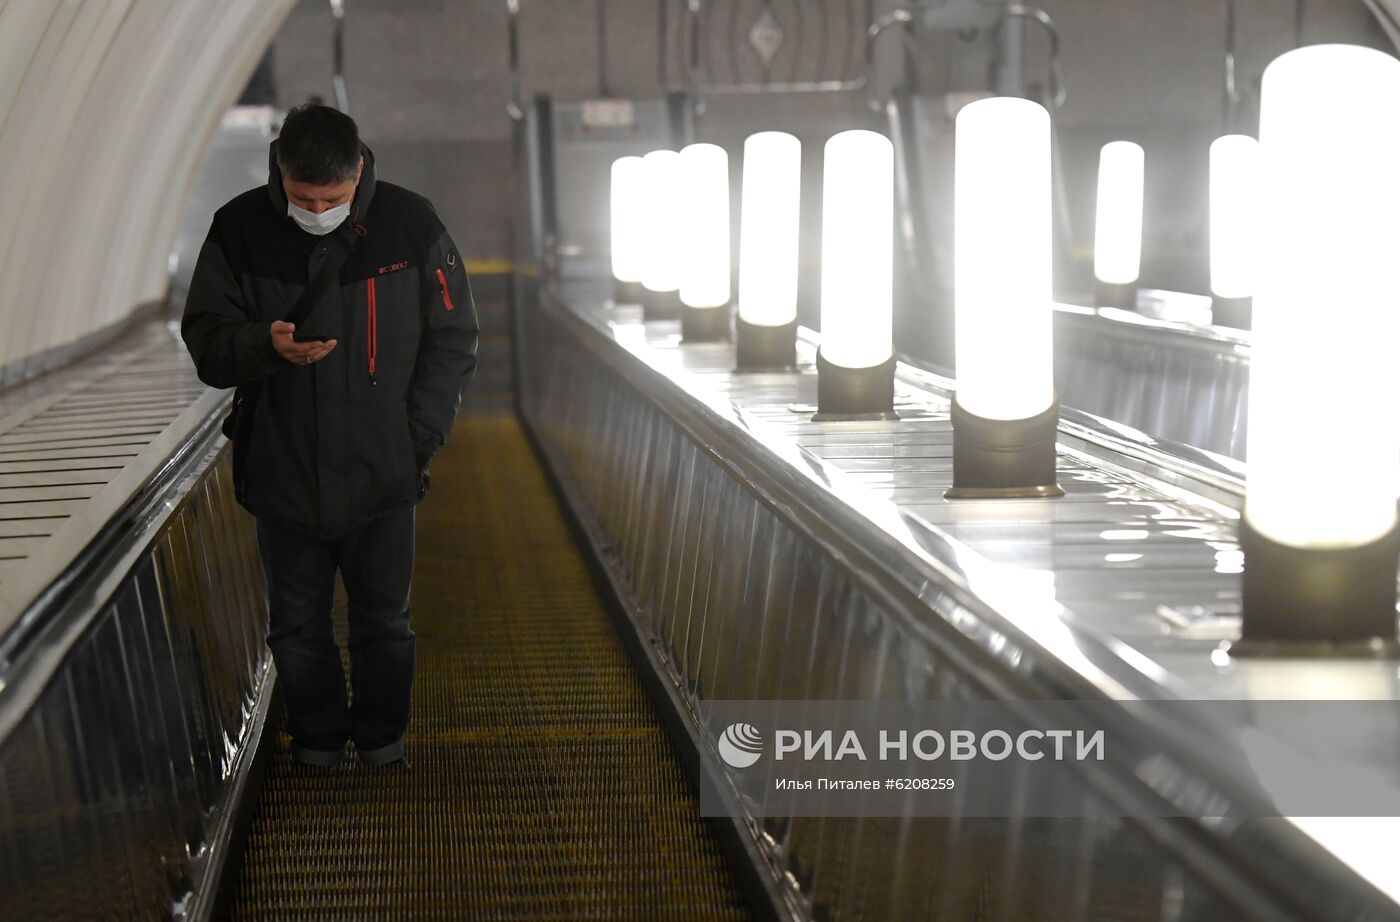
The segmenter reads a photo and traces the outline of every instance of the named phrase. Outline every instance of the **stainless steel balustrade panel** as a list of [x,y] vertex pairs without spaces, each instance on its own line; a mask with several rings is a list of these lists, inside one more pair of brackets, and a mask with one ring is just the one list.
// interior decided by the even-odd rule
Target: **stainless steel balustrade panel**
[[5,394],[0,400],[0,535],[24,536],[25,542],[0,547],[0,636],[5,633],[20,615],[140,485],[171,448],[171,441],[217,410],[228,396],[210,390],[198,380],[173,323],[150,322],[131,331],[97,356]]
[[[265,648],[265,587],[251,518],[233,499],[228,445],[216,429],[227,395],[200,386],[174,329],[156,323],[125,342],[132,351],[94,360],[0,403],[0,565],[0,587],[6,606],[5,657],[0,667],[0,919],[196,918],[209,909],[214,874],[225,853],[232,807],[267,710],[272,665]],[[30,606],[14,592],[25,586],[44,591],[46,602]],[[93,434],[118,430],[136,434],[129,449],[113,447],[121,439]],[[40,562],[56,563],[50,590]]]
[[1151,319],[1136,313],[1113,309],[1092,310],[1059,305],[1055,313],[1055,378],[1062,404],[1133,427],[1142,432],[1241,460],[1245,457],[1249,367],[1249,334],[1233,329]]
[[[1061,436],[1060,478],[1070,495],[1057,502],[952,503],[941,498],[952,477],[947,394],[919,384],[932,376],[901,370],[899,423],[812,424],[813,374],[734,375],[724,346],[677,346],[673,325],[641,325],[584,289],[519,305],[522,347],[532,373],[523,380],[522,412],[618,585],[632,617],[688,707],[703,699],[783,698],[918,699],[1172,696],[1185,688],[1244,697],[1268,669],[1215,670],[1207,656],[1215,641],[1172,636],[1157,612],[1160,605],[1229,604],[1238,598],[1238,553],[1230,509],[1239,485],[1215,470],[1197,470],[1212,489],[1193,495],[1177,485],[1190,463],[1158,458],[1147,478],[1133,470],[1151,450],[1068,410]],[[764,818],[754,809],[745,824],[803,914],[876,918],[1006,919],[1392,918],[1396,906],[1311,840],[1279,821],[1203,823],[1121,817],[1145,791],[1112,769],[1054,793],[1083,805],[1083,818]],[[1372,665],[1318,665],[1343,687],[1375,688]],[[1203,789],[1216,790],[1207,753],[1182,751],[1182,766]],[[1033,579],[1025,608],[993,592],[999,576]],[[1040,610],[1047,601],[1065,608],[1063,616]]]
[[[236,763],[246,755],[253,715],[268,680],[269,658],[259,650],[265,609],[261,569],[247,550],[255,545],[252,523],[227,490],[229,457],[225,449],[206,458],[197,482],[125,575],[114,578],[116,595],[91,617],[31,707],[0,746],[0,917],[16,920],[178,916],[208,883],[209,857],[226,814]],[[33,641],[41,648],[61,641],[48,634]]]

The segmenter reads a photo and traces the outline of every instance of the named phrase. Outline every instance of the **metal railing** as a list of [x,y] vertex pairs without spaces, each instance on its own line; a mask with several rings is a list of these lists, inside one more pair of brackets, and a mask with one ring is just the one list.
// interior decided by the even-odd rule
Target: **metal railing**
[[1067,92],[1064,85],[1060,54],[1060,38],[1058,29],[1049,14],[1042,9],[1020,4],[1011,4],[1006,8],[1005,15],[1009,18],[1021,18],[1028,19],[1040,25],[1046,34],[1049,43],[1048,56],[1048,84],[1049,92],[1048,103],[1055,109],[1063,106],[1067,96]]
[[[233,821],[270,708],[274,674],[265,645],[265,588],[251,518],[233,498],[229,451],[219,425],[229,393],[204,391],[188,367],[188,379],[203,392],[124,462],[123,474],[73,508],[69,527],[42,549],[44,561],[63,561],[57,572],[35,568],[36,593],[16,588],[17,609],[0,642],[0,855],[0,917],[8,920],[100,918],[206,918],[227,861]],[[36,435],[0,448],[7,469],[30,451],[80,467],[85,452],[69,447],[84,415],[113,417],[123,389],[100,383],[94,396],[55,403],[55,422],[30,428]],[[189,366],[178,336],[159,323],[167,360]],[[188,389],[179,370],[163,379],[171,391]],[[131,374],[151,379],[149,362],[134,363]],[[138,406],[170,402],[145,394]]]
[[[792,412],[815,391],[811,374],[730,376],[713,351],[679,352],[665,329],[643,330],[574,289],[522,305],[522,344],[534,370],[521,397],[523,414],[585,528],[641,643],[692,732],[706,773],[728,772],[711,750],[721,728],[700,724],[703,700],[1129,700],[1186,694],[1187,677],[1161,674],[1084,620],[1062,620],[978,587],[973,555],[1042,542],[1056,578],[1055,595],[1073,612],[1093,598],[1127,616],[1121,573],[1087,577],[1083,569],[1105,546],[1090,546],[1071,564],[1070,534],[1087,522],[1095,533],[1125,519],[1123,503],[1139,503],[1163,521],[1133,525],[1156,532],[1138,551],[1180,542],[1178,516],[1196,516],[1201,565],[1156,574],[1146,562],[1135,571],[1145,591],[1155,574],[1209,596],[1223,584],[1212,543],[1227,540],[1230,517],[1172,498],[1174,490],[1197,491],[1202,476],[1219,502],[1238,498],[1238,482],[1205,459],[1165,459],[1152,445],[1069,412],[1062,427],[1061,446],[1085,464],[1080,497],[1039,515],[1027,506],[948,509],[941,499],[948,473],[890,473],[871,459],[937,462],[948,422],[911,397],[895,445],[881,428],[809,427]],[[1152,797],[1210,792],[1226,816],[1247,791],[1213,767],[1210,736],[1194,725],[1130,728],[1117,729],[1143,736],[1171,767],[1164,787],[1124,763],[1086,774],[1058,794],[1084,807],[1074,818],[931,816],[790,818],[736,811],[795,917],[1092,919],[1125,912],[1136,918],[1383,918],[1394,909],[1389,899],[1281,824],[1239,818],[1222,823],[1152,819]],[[903,368],[899,380],[946,403],[952,382]],[[879,471],[899,515],[848,480],[858,470]],[[1012,579],[1009,564],[991,579]],[[1032,525],[1051,537],[1028,538]]]
[[345,14],[344,0],[329,0],[331,13],[334,20],[333,45],[333,71],[332,80],[337,109],[348,114],[349,110],[348,92],[345,77],[345,53],[344,48]]

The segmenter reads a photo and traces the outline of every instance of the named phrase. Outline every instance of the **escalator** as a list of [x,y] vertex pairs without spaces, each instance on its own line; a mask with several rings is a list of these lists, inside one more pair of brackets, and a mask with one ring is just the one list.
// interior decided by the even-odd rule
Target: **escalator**
[[[406,745],[411,767],[371,768],[349,760],[337,769],[313,769],[291,763],[280,727],[231,897],[232,919],[341,918],[648,918],[735,920],[751,917],[744,897],[698,804],[660,719],[654,712],[524,433],[513,416],[493,415],[462,420],[435,461],[432,489],[419,507],[412,619],[418,638],[413,714]],[[345,639],[344,587],[338,587],[335,614],[339,638]]]

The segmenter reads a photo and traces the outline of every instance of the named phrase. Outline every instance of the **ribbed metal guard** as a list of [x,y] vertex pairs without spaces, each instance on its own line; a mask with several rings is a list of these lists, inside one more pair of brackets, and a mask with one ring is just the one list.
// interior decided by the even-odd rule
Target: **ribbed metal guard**
[[[1156,463],[1141,480],[1126,469],[1129,452],[1093,448],[1067,408],[1058,470],[1068,497],[1043,506],[1015,500],[953,503],[942,496],[952,480],[947,390],[907,365],[899,374],[899,423],[812,423],[816,382],[810,373],[733,375],[731,354],[718,345],[679,346],[674,324],[640,327],[578,286],[520,302],[523,414],[686,719],[695,724],[703,759],[723,728],[699,724],[705,700],[1063,700],[1097,694],[1086,677],[1050,652],[1057,645],[1028,643],[1048,620],[1035,589],[999,609],[977,595],[955,596],[962,578],[997,600],[995,581],[1023,568],[1053,576],[1053,598],[1076,615],[1075,629],[1092,623],[1162,657],[1160,605],[1229,601],[1235,579],[1217,555],[1234,541],[1228,517],[1205,498],[1169,485],[1174,469]],[[1049,795],[1079,805],[1072,819],[1034,817],[1019,794],[1003,818],[954,815],[852,818],[764,816],[746,801],[729,807],[753,842],[760,866],[801,916],[827,920],[1004,920],[1391,919],[1395,908],[1387,897],[1273,820],[1209,826],[1139,814],[1127,791],[1086,773]],[[1067,647],[1124,683],[1140,682],[1127,668],[1109,673],[1087,630]],[[1121,529],[1138,541],[1129,560],[1105,558],[1122,547],[1103,534]],[[1218,781],[1205,767],[1187,774],[1204,789]],[[1187,662],[1177,636],[1169,639],[1174,669]],[[943,571],[917,566],[912,542]],[[984,578],[977,555],[1000,566]],[[798,359],[810,363],[813,350],[804,338]],[[729,770],[714,757],[713,778]]]
[[1249,334],[1218,327],[1201,327],[1151,319],[1135,313],[1111,309],[1097,311],[1059,306],[1055,312],[1055,384],[1064,405],[1119,422],[1161,439],[1168,439],[1242,460],[1244,456],[1249,374]]
[[[234,918],[553,918],[744,919],[750,915],[598,596],[545,481],[513,417],[463,421],[434,463],[432,492],[419,507],[413,622],[419,640],[408,752],[412,768],[372,769],[349,761],[336,771],[293,766],[281,737],[252,828],[233,913]],[[337,593],[337,630],[345,639],[343,593]]]
[[[130,468],[147,467],[162,459],[149,456],[153,444],[189,427],[180,417],[200,399],[220,399],[200,383],[176,333],[162,324],[147,323],[108,347],[104,354],[0,396],[0,629],[7,629],[38,589],[55,579],[96,529],[130,497],[121,475]],[[89,525],[74,520],[86,515],[93,518]]]
[[234,502],[228,445],[217,429],[229,394],[201,387],[174,325],[146,323],[91,357],[0,396],[0,920],[201,919],[223,864],[232,804],[237,803],[268,704],[265,588],[253,541],[253,519]]

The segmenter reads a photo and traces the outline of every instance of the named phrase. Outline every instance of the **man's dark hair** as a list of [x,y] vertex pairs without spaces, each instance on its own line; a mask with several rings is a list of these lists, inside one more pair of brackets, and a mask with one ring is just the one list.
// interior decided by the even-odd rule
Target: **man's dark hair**
[[360,143],[356,123],[347,115],[333,108],[316,104],[307,104],[291,109],[283,122],[277,145],[277,162],[285,178],[313,185],[331,185],[355,179],[360,156]]

